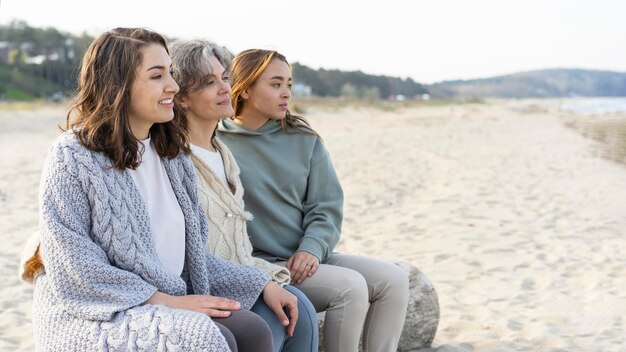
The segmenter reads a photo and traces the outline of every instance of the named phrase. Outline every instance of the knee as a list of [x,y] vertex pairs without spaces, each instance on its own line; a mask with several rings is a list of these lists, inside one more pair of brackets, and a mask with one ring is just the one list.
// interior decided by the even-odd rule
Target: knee
[[399,266],[394,264],[390,264],[388,270],[386,270],[385,275],[387,279],[387,287],[386,294],[394,297],[394,299],[404,301],[408,301],[409,291],[409,277],[408,272]]
[[298,301],[298,316],[297,325],[300,325],[304,331],[316,332],[318,328],[318,322],[317,313],[315,309],[311,303],[307,299],[301,300],[299,296]]
[[342,286],[340,289],[341,293],[340,297],[347,303],[356,307],[361,307],[365,312],[369,305],[369,296],[367,283],[364,277],[359,273],[353,270],[351,274],[346,276]]
[[313,305],[303,292],[290,285],[286,285],[284,288],[296,296],[298,300],[298,317],[293,337],[288,339],[284,350],[295,351],[317,351],[319,343],[319,336],[318,319],[316,311]]
[[273,344],[272,332],[268,324],[258,315],[251,312],[247,312],[250,313],[246,315],[245,327],[242,329],[245,333],[247,338],[252,341],[258,341],[262,345],[266,345]]
[[315,327],[317,330],[317,313],[314,306],[304,293],[292,286],[287,285],[283,287],[288,291],[295,295],[298,301],[298,325]]
[[232,334],[236,341],[237,347],[240,352],[255,351],[262,351],[266,352],[274,351],[272,334],[268,324],[260,317],[254,313],[246,310],[233,311],[229,317],[215,319],[217,323],[224,325]]

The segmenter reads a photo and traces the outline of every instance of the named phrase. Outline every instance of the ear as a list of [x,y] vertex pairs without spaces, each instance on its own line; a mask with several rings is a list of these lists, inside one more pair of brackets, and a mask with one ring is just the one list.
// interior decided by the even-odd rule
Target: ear
[[247,88],[241,92],[240,97],[245,100],[249,98],[249,93]]
[[182,96],[181,98],[180,96],[180,101],[181,107],[182,109],[187,110],[189,109],[188,100],[189,100],[186,96]]

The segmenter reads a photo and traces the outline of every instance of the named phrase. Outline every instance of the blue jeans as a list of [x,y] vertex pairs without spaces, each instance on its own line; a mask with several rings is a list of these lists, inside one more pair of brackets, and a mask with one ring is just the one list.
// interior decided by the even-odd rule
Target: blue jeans
[[251,311],[259,315],[269,326],[272,332],[275,350],[277,352],[317,352],[319,343],[317,316],[315,309],[309,300],[301,291],[290,285],[285,285],[284,288],[293,294],[298,298],[298,317],[293,336],[289,337],[286,333],[286,329],[280,322],[273,311],[266,305],[262,298],[258,299],[251,309]]

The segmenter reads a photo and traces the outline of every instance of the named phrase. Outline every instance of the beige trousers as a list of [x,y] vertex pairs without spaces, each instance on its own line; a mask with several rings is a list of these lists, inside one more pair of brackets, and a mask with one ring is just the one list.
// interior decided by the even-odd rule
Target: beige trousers
[[[357,352],[360,335],[363,333],[363,350],[369,352],[391,352],[396,350],[405,319],[408,301],[408,273],[395,264],[371,258],[339,254],[333,254],[319,267],[316,273],[299,284],[291,284],[303,292],[310,300],[318,312],[326,311],[324,330],[324,346],[327,352]],[[283,267],[287,262],[279,262]]]

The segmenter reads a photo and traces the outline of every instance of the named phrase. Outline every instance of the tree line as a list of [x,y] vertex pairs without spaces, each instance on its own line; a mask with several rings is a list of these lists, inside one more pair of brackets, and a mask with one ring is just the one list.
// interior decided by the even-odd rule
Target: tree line
[[75,88],[78,66],[83,53],[94,38],[85,34],[77,36],[61,32],[53,28],[33,28],[23,21],[16,20],[5,26],[0,26],[0,98],[7,100],[26,100],[50,97],[56,94],[66,94]]
[[377,99],[382,98],[384,99],[396,97],[400,95],[407,98],[411,98],[428,92],[425,87],[409,78],[404,79],[400,78],[381,75],[372,75],[364,73],[360,71],[351,71],[329,70],[323,69],[315,70],[295,62],[292,66],[294,81],[302,83],[310,87],[313,95],[321,96],[340,97],[338,96]]
[[[20,20],[15,20],[6,25],[0,25],[0,100],[14,100],[21,101],[35,99],[67,96],[75,89],[80,61],[85,51],[94,38],[86,33],[78,35],[62,32],[54,28],[35,28]],[[424,86],[410,79],[377,75],[371,75],[358,71],[345,72],[347,71],[321,69],[315,70],[297,62],[292,64],[294,79],[299,88],[305,87],[305,95],[310,95],[326,97],[337,97],[342,96],[354,98],[384,99],[399,96],[410,98],[427,92]]]

